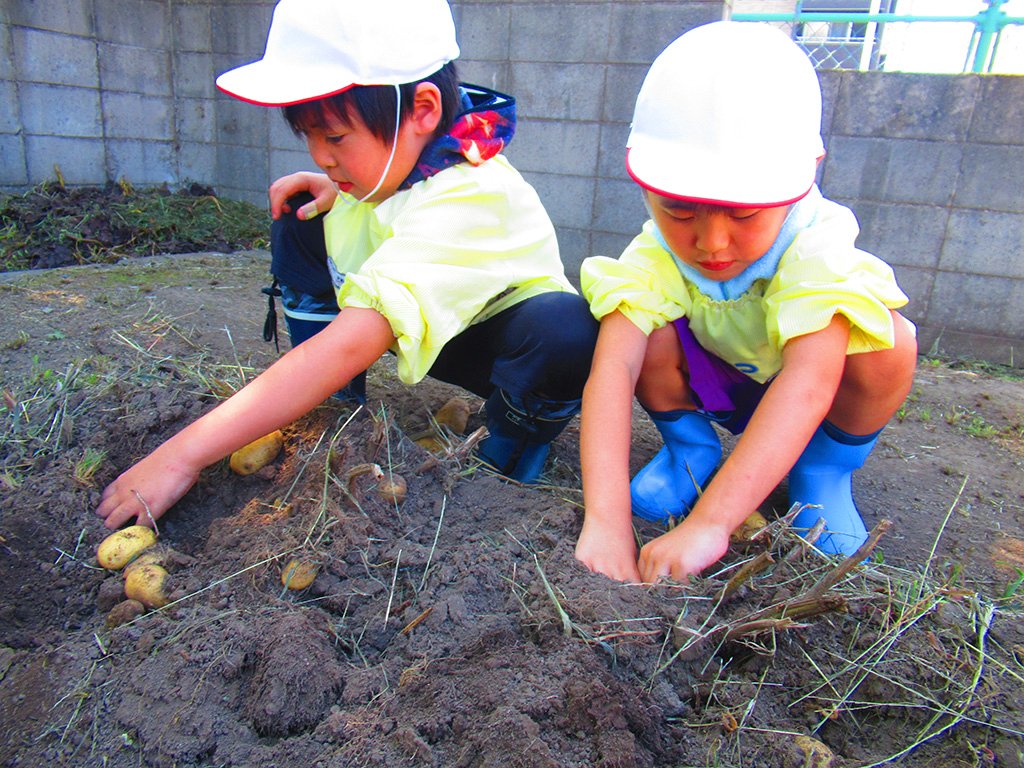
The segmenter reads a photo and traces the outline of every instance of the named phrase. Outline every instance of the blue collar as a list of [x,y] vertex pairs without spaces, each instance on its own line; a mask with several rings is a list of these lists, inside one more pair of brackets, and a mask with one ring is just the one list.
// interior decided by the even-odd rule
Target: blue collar
[[726,281],[714,281],[684,263],[672,252],[657,226],[652,221],[652,233],[659,244],[671,255],[683,277],[696,286],[701,293],[713,300],[722,301],[736,299],[748,291],[756,280],[773,276],[777,270],[781,257],[790,246],[798,233],[814,221],[822,195],[815,184],[806,196],[792,206],[775,240],[767,252],[738,275]]

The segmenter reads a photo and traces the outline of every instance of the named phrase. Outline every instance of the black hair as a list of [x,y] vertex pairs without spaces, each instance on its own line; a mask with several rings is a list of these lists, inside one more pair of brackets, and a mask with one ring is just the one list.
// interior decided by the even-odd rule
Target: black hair
[[[367,127],[374,136],[385,142],[390,142],[395,132],[395,87],[390,85],[372,85],[368,86],[356,86],[335,95],[312,101],[282,107],[284,117],[296,135],[303,136],[308,129],[324,126],[329,118],[334,118],[346,125],[352,124],[351,115],[355,114]],[[432,83],[439,89],[441,96],[442,116],[435,133],[436,137],[448,132],[461,109],[461,96],[455,62],[448,62],[440,70],[419,81],[400,85],[401,99],[400,119],[404,121],[412,112],[416,86],[422,83]]]

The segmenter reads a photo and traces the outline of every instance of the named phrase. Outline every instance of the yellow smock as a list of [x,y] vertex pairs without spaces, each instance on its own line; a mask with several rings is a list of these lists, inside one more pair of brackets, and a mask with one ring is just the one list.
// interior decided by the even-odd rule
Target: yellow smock
[[472,324],[483,321],[527,298],[552,291],[576,293],[564,274],[553,226],[535,191],[501,154],[477,166],[465,163],[452,166],[379,203],[358,203],[341,194],[323,222],[330,269],[340,306],[375,309],[388,320],[397,341],[392,349],[397,357],[399,378],[410,385],[425,377],[445,344]]
[[824,198],[819,200],[810,224],[799,232],[781,256],[774,275],[754,281],[747,292],[732,300],[716,300],[707,296],[682,275],[671,254],[660,245],[651,220],[618,258],[590,257],[581,266],[581,288],[597,320],[617,309],[646,334],[685,315],[698,342],[706,349],[759,382],[768,382],[781,368],[783,347],[790,339],[824,329],[838,313],[847,318],[851,327],[847,355],[894,347],[893,321],[889,310],[903,306],[909,301],[896,282],[892,269],[881,260],[853,245],[860,229],[851,210]]

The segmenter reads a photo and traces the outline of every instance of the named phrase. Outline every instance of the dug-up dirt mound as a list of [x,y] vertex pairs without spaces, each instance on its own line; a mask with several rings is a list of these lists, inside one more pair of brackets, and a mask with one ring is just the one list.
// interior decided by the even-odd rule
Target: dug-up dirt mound
[[[258,252],[228,257],[210,254],[21,275],[0,284],[3,436],[0,459],[0,760],[4,766],[547,766],[1021,766],[1024,749],[1024,638],[1020,592],[1024,565],[1023,382],[922,359],[915,390],[854,482],[864,518],[882,535],[867,564],[834,562],[818,555],[787,529],[784,487],[762,509],[770,524],[752,541],[737,542],[718,567],[690,585],[626,586],[587,572],[572,556],[582,517],[576,424],[558,439],[546,485],[526,488],[487,475],[470,457],[482,403],[438,382],[402,387],[385,359],[370,370],[370,407],[357,410],[331,401],[284,430],[285,449],[268,467],[244,478],[217,464],[160,523],[160,543],[174,549],[167,606],[111,627],[106,615],[123,597],[122,575],[98,568],[93,553],[106,532],[92,513],[105,483],[267,365],[276,353],[260,340],[266,255]],[[470,423],[427,450],[415,440],[434,430],[430,418],[453,396],[468,397]],[[641,467],[659,447],[656,434],[638,412],[632,461]],[[311,585],[297,591],[282,584],[282,571],[295,559],[317,569]],[[408,491],[400,503],[379,494],[379,480],[402,475]],[[641,541],[658,529],[638,526]]]

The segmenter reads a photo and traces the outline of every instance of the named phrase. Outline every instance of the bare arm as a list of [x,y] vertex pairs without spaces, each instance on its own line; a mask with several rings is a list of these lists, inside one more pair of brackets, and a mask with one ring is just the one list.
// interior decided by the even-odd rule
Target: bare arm
[[338,192],[333,183],[325,174],[309,172],[298,172],[280,178],[272,183],[269,190],[271,216],[275,221],[284,213],[290,213],[291,209],[287,202],[290,197],[301,192],[308,192],[314,196],[314,200],[305,204],[295,213],[300,220],[309,220],[330,210],[337,198]]
[[234,396],[175,435],[117,478],[103,493],[97,512],[108,528],[117,528],[133,517],[141,524],[150,526],[194,484],[201,470],[259,437],[288,424],[311,410],[375,361],[390,347],[394,340],[388,320],[374,310],[345,308],[327,328],[291,351]]
[[784,349],[782,369],[768,389],[732,453],[708,486],[691,513],[679,526],[645,545],[640,553],[639,569],[644,581],[652,582],[665,575],[680,581],[698,573],[722,557],[727,548],[729,536],[766,497],[789,471],[828,412],[837,391],[845,364],[849,327],[846,319],[838,315],[826,329],[791,340]]
[[576,557],[590,569],[620,581],[640,581],[636,564],[636,546],[633,534],[629,481],[629,458],[633,394],[643,361],[647,343],[646,335],[623,315],[616,311],[602,320],[591,371],[583,395],[581,431],[581,458],[585,511],[584,523],[575,551]]

